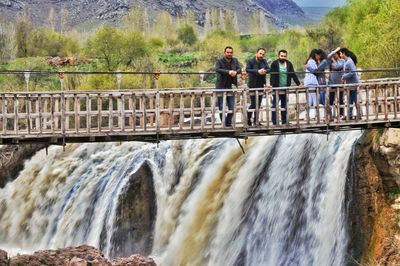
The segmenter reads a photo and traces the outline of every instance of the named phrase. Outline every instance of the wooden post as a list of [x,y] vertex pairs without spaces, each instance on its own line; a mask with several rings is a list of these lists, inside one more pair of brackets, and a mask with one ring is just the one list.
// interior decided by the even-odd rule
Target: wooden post
[[28,93],[26,96],[26,100],[25,104],[27,119],[27,131],[29,136],[31,132],[31,122],[32,124],[30,112],[31,105],[31,101],[30,96]]
[[205,110],[205,93],[203,90],[201,93],[201,108],[200,106],[201,110],[201,130],[205,130],[204,129],[206,123],[205,119],[206,121]]
[[[265,87],[264,90],[266,101],[265,114],[266,112],[266,126],[269,127],[270,125],[270,96],[269,92]],[[244,121],[246,121],[245,123],[247,124],[247,119]]]
[[181,92],[180,95],[180,111],[179,128],[181,131],[184,123],[184,99],[183,92]]
[[122,92],[121,97],[119,100],[120,120],[119,118],[120,123],[120,127],[122,132],[126,131],[125,130],[125,98],[123,93]]
[[194,120],[194,116],[195,108],[194,104],[195,96],[194,92],[191,93],[190,104],[190,129],[193,130],[195,121]]
[[14,94],[14,99],[13,97],[14,105],[14,134],[17,135],[18,135],[19,119],[18,111],[19,105],[18,101],[17,94]]
[[3,122],[2,120],[3,124],[3,134],[6,135],[7,131],[7,107],[6,109],[7,105],[7,99],[5,95],[6,94],[2,94],[2,110]]
[[299,95],[298,88],[294,89],[296,90],[296,124],[299,128],[300,124],[300,110]]
[[173,95],[171,92],[169,95],[169,112],[168,127],[170,131],[172,130],[173,116]]
[[79,133],[80,125],[80,118],[79,114],[80,110],[80,99],[75,92],[74,97],[74,103],[75,123],[75,132],[78,133]]
[[394,84],[394,119],[397,119],[398,105],[399,104],[398,101],[398,84]]
[[387,109],[388,105],[387,94],[388,87],[386,84],[383,88],[384,98],[384,120],[387,121],[388,119],[388,107]]
[[39,125],[39,131],[41,135],[43,133],[43,129],[42,112],[42,103],[41,94],[38,94],[38,107],[37,111],[38,109]]
[[370,95],[369,89],[371,87],[368,85],[366,85],[366,119],[367,123],[369,120],[369,116],[370,100],[369,94]]
[[215,117],[216,101],[216,92],[214,91],[212,92],[211,103],[211,112],[212,116],[211,119],[212,129],[215,129]]
[[319,106],[320,100],[320,89],[317,85],[316,90],[316,112],[317,124],[320,124],[320,110]]
[[108,95],[109,103],[109,132],[112,132],[113,130],[113,96],[111,93]]
[[88,92],[86,95],[86,125],[87,129],[86,132],[89,133],[90,133],[91,129],[91,102],[90,95]]
[[98,121],[98,132],[99,134],[102,130],[102,98],[100,93],[98,93],[97,96],[97,108],[98,113],[97,115],[98,119],[97,123]]
[[64,92],[61,92],[61,130],[63,135],[65,135],[66,131],[66,120],[65,113],[66,107],[65,96]]
[[52,93],[50,96],[50,123],[51,133],[54,134],[55,125],[54,116],[54,96]]
[[132,93],[131,97],[132,101],[132,110],[133,126],[133,132],[137,131],[136,130],[137,119],[136,114],[136,105],[137,105],[136,101],[136,97],[135,93]]

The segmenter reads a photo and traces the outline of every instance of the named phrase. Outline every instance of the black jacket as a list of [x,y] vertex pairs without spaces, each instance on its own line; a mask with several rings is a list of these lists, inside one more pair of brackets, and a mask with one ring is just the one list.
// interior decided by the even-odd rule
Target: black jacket
[[241,69],[242,67],[236,58],[232,58],[231,62],[228,62],[225,58],[225,57],[218,60],[217,59],[216,66],[216,71],[217,75],[216,88],[219,89],[231,89],[233,84],[237,85],[237,76],[233,77],[229,76],[228,74],[230,70],[236,71],[238,75],[239,74],[241,73]]
[[258,62],[255,57],[247,61],[246,67],[246,71],[248,74],[248,87],[251,88],[263,88],[266,83],[266,75],[260,75],[257,71],[263,68],[264,68],[268,73],[270,69],[268,64],[266,60],[264,59]]
[[[277,74],[279,71],[279,61],[278,59],[273,62],[272,62],[270,70],[271,73],[270,78],[270,85],[273,87],[279,87],[279,74]],[[294,68],[291,62],[287,60],[286,59],[287,67],[287,72],[293,72],[287,74],[287,82],[286,87],[292,86],[291,85],[291,80],[293,79],[294,82],[298,85],[300,85],[300,82],[297,76],[294,72]]]

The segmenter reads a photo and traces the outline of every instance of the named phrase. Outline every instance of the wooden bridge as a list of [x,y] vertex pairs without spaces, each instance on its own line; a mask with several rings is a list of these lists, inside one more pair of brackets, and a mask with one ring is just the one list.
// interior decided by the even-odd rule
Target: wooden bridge
[[[323,86],[317,87],[317,101],[320,101],[320,92],[325,92],[325,105],[308,106],[306,100],[312,91],[303,87],[249,89],[243,86],[233,90],[216,90],[212,88],[160,90],[76,91],[28,92],[0,92],[0,144],[38,143],[63,144],[70,142],[139,141],[155,142],[163,140],[219,137],[245,138],[249,136],[270,135],[297,133],[321,133],[326,134],[332,131],[338,131],[400,126],[399,108],[400,104],[399,80],[376,80],[353,85]],[[232,127],[224,127],[225,118],[216,106],[217,97],[234,96],[234,105],[232,110],[227,109],[226,100],[223,100],[224,114],[231,112],[233,116]],[[274,109],[271,103],[272,96],[279,98],[279,94],[287,94],[287,124],[281,124],[281,111],[286,111],[278,106]],[[262,103],[254,109],[248,109],[249,99],[252,96],[263,96]],[[256,112],[258,119],[253,126],[248,126],[248,112]],[[347,115],[351,107],[356,118],[340,117],[340,108]],[[357,103],[349,104],[349,96],[352,91],[357,93]],[[330,107],[328,97],[330,92],[335,92],[334,104]],[[275,112],[278,120],[277,126],[272,123],[272,113]],[[343,94],[343,102],[339,101],[339,94]]]

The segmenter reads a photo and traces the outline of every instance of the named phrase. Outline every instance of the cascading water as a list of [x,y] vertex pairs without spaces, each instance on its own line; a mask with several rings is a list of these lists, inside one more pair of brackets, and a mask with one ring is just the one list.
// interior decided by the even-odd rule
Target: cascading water
[[[0,248],[10,250],[17,247],[24,250],[32,250],[88,244],[101,248],[108,257],[128,255],[116,248],[119,236],[120,216],[127,216],[121,205],[121,199],[127,187],[138,187],[144,180],[153,179],[146,190],[152,196],[141,197],[141,202],[132,204],[139,210],[156,210],[156,215],[147,215],[151,225],[142,227],[138,224],[143,217],[139,215],[131,222],[135,237],[124,239],[130,247],[130,252],[150,253],[160,265],[344,265],[347,240],[344,210],[345,206],[344,199],[347,165],[353,144],[360,132],[331,135],[327,141],[326,136],[309,134],[274,137],[249,138],[244,155],[234,139],[224,139],[162,142],[158,145],[137,143],[69,145],[65,151],[58,147],[51,147],[47,156],[43,150],[26,162],[24,169],[16,180],[0,190]],[[142,208],[153,200],[156,207]],[[148,165],[149,170],[142,171],[144,165]],[[137,198],[140,193],[135,192],[133,196]],[[149,230],[148,234],[137,231]]]

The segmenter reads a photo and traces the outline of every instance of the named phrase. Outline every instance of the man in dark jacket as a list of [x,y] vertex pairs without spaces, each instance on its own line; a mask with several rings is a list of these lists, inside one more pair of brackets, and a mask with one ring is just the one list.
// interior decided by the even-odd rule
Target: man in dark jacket
[[[264,88],[266,81],[266,74],[270,71],[269,66],[267,62],[264,58],[265,54],[265,48],[259,48],[256,53],[255,57],[247,61],[246,67],[246,71],[248,74],[248,88]],[[257,106],[256,101],[256,95],[251,95],[250,98],[251,105],[250,103],[249,109],[256,109]],[[255,112],[254,125],[259,125],[258,112]],[[252,124],[251,118],[253,112],[248,112],[248,125],[251,126]],[[261,103],[263,95],[262,94],[258,96],[258,107],[260,108]],[[255,94],[255,91],[250,92]]]
[[[270,72],[271,72],[270,79],[270,85],[273,87],[290,87],[292,78],[298,87],[301,84],[294,70],[293,64],[287,59],[287,50],[280,50],[278,53],[278,59],[272,62]],[[287,96],[285,91],[279,91],[279,100],[281,103],[281,109],[285,109],[281,113],[282,124],[287,124],[287,114],[286,110]],[[272,109],[276,109],[276,92],[273,91]],[[275,126],[277,123],[276,115],[276,111],[272,111],[272,121]]]
[[[224,50],[224,57],[216,61],[216,67],[217,78],[216,85],[216,89],[232,89],[232,84],[235,84],[237,87],[237,74],[241,74],[241,66],[237,59],[233,57],[233,47],[227,46]],[[233,110],[234,102],[234,96],[226,96],[226,103],[228,108],[231,112]],[[226,117],[224,126],[228,127],[232,127],[232,119],[233,113],[228,113]],[[223,95],[218,96],[218,107],[221,112],[220,116],[222,122],[223,108]]]

